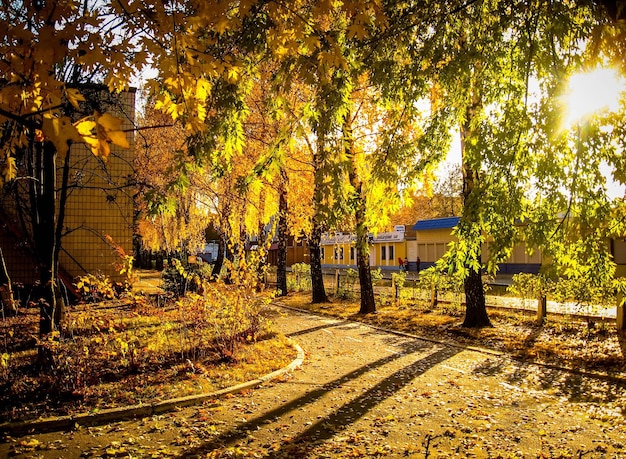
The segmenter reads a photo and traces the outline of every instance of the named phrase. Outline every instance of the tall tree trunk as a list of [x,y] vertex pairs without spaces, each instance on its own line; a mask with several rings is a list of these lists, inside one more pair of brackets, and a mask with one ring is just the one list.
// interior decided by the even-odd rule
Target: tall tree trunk
[[376,307],[369,260],[368,229],[365,222],[366,202],[362,192],[362,183],[358,175],[357,168],[357,163],[358,159],[354,147],[354,141],[352,128],[351,124],[352,120],[350,111],[349,110],[344,119],[343,134],[344,147],[347,155],[350,160],[349,171],[349,179],[351,184],[354,189],[354,194],[351,199],[355,214],[356,226],[356,258],[359,277],[361,298],[359,314],[376,313]]
[[464,281],[464,288],[466,300],[466,313],[463,324],[464,327],[475,328],[489,327],[492,326],[486,310],[484,290],[481,273],[474,270],[470,270],[468,275]]
[[56,151],[54,146],[51,142],[47,142],[42,146],[36,145],[37,154],[41,156],[41,161],[37,161],[41,166],[39,177],[39,183],[34,184],[36,205],[33,226],[36,250],[39,263],[39,285],[38,300],[40,307],[40,322],[39,333],[40,337],[44,337],[55,330],[56,302],[55,287],[57,262],[54,257],[57,253],[55,246],[56,224],[55,214],[56,172]]
[[[29,192],[31,204],[31,218],[33,234],[33,241],[38,263],[39,283],[34,292],[40,311],[39,330],[39,337],[43,340],[58,328],[60,316],[57,311],[55,283],[57,279],[58,253],[55,242],[57,233],[56,220],[56,148],[51,142],[35,143],[33,138],[29,159],[31,163],[29,167],[35,180],[31,180],[29,186]],[[51,369],[54,364],[52,353],[50,348],[44,344],[39,346],[37,363],[43,369]]]
[[[63,164],[62,177],[62,182],[60,188],[60,194],[58,202],[58,212],[55,233],[55,243],[54,262],[58,270],[58,263],[65,218],[69,187],[69,183],[71,148],[68,148]],[[63,319],[65,314],[65,304],[63,297],[59,296],[55,309],[55,322],[58,326]]]
[[309,238],[311,282],[312,286],[312,303],[315,304],[328,302],[328,298],[326,294],[323,280],[323,276],[321,264],[321,255],[320,246],[322,229],[316,218],[313,219],[313,227]]
[[211,273],[212,277],[218,278],[220,274],[224,262],[226,247],[226,236],[223,230],[219,232],[218,246],[218,250],[215,262]]
[[[480,105],[480,98],[474,93],[471,102],[467,109],[466,116],[460,130],[463,178],[463,211],[460,225],[465,225],[469,230],[461,232],[475,238],[475,231],[469,229],[476,225],[480,226],[480,219],[479,210],[476,182],[479,174],[472,167],[467,158],[467,151],[468,139],[475,134],[471,130],[471,124]],[[492,326],[487,313],[486,308],[484,289],[480,267],[476,269],[470,267],[468,275],[464,280],[464,288],[466,299],[466,313],[463,326],[477,328]],[[479,244],[468,244],[475,252],[468,254],[468,258],[477,260],[481,267],[481,248]]]
[[311,234],[309,238],[310,260],[310,266],[312,290],[312,303],[315,304],[328,302],[328,298],[325,291],[321,262],[321,253],[320,246],[322,230],[321,222],[322,218],[320,209],[323,198],[321,188],[324,178],[322,167],[325,140],[323,135],[318,133],[317,144],[313,155],[314,175],[314,197],[313,201],[314,211],[312,222]]
[[363,230],[359,231],[359,226],[366,226],[361,223],[357,223],[356,250],[357,264],[359,275],[361,298],[359,314],[376,313],[376,307],[369,260],[369,248],[367,231]]
[[220,276],[224,263],[224,261],[227,256],[229,237],[231,233],[230,228],[230,206],[227,201],[223,206],[221,214],[221,225],[218,230],[219,234],[218,245],[218,252],[212,272],[212,277],[217,278]]
[[286,190],[288,177],[284,170],[281,170],[281,178],[279,186],[279,205],[278,228],[278,246],[277,269],[277,288],[279,292],[279,296],[287,296],[287,248],[288,228],[287,217],[288,207]]

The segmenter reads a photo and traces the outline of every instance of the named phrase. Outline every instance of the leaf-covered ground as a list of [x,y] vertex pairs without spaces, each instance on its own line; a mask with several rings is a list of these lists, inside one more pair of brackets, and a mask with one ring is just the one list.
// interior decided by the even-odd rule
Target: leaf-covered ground
[[[22,437],[10,438],[0,448],[0,456],[56,458],[106,457],[291,458],[369,458],[376,457],[428,459],[437,458],[555,458],[614,459],[626,456],[625,433],[626,392],[623,384],[497,355],[385,332],[353,321],[282,310],[273,317],[277,330],[299,342],[307,354],[301,369],[251,391],[206,402],[202,405],[152,417],[46,434],[33,433]],[[279,300],[306,307],[306,297],[292,296]],[[327,308],[341,307],[336,301]]]
[[464,311],[461,305],[448,302],[441,302],[433,308],[425,301],[406,299],[396,300],[390,297],[378,302],[377,314],[359,315],[359,301],[333,298],[329,304],[310,304],[310,293],[295,293],[280,301],[286,305],[332,316],[360,321],[373,325],[435,339],[482,347],[504,352],[518,359],[566,367],[576,370],[595,372],[611,375],[626,380],[626,334],[617,332],[614,321],[597,319],[592,321],[574,316],[550,314],[542,325],[538,325],[534,312],[497,308],[488,308],[493,327],[473,330],[461,327]]
[[235,354],[226,359],[205,328],[201,327],[197,311],[172,303],[162,307],[144,302],[138,304],[113,303],[94,305],[81,305],[68,308],[61,339],[53,339],[45,343],[53,358],[53,366],[41,368],[37,363],[37,331],[38,309],[20,309],[19,315],[0,321],[0,342],[3,346],[2,353],[9,358],[0,370],[0,422],[26,420],[42,417],[73,414],[142,403],[150,403],[193,394],[207,393],[257,378],[284,366],[294,358],[296,352],[283,336],[275,334],[268,325],[252,340],[249,336],[237,338]]

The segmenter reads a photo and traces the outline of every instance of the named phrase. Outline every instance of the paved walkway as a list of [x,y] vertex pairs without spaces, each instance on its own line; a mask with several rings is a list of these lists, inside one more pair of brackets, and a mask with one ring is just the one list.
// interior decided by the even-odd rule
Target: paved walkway
[[[611,383],[510,361],[504,358],[377,330],[365,325],[280,309],[274,318],[277,328],[301,344],[306,353],[305,365],[290,376],[245,393],[150,418],[82,429],[62,435],[54,433],[20,439],[25,442],[36,440],[43,448],[19,457],[163,457],[169,455],[188,457],[277,457],[300,458],[340,457],[538,457],[569,457],[604,458],[626,457],[626,427],[622,410],[626,409],[625,388]],[[8,447],[0,445],[0,458]]]

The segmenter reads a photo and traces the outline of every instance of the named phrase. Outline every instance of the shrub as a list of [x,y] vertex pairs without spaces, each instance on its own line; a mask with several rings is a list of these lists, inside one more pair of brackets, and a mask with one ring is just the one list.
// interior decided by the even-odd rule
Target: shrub
[[[216,352],[220,359],[228,361],[237,359],[237,351],[242,342],[256,341],[265,328],[266,323],[263,310],[273,299],[274,293],[260,291],[259,267],[262,257],[252,253],[247,259],[241,255],[235,263],[228,262],[229,284],[220,279],[210,283],[205,279],[200,279],[202,295],[192,292],[177,302],[182,326],[181,338],[185,343],[182,347],[192,360],[208,350]],[[182,277],[188,275],[182,267],[180,267]]]
[[338,279],[339,284],[337,285],[336,294],[339,298],[346,299],[352,299],[354,296],[354,288],[358,278],[358,272],[352,268],[348,268],[343,276],[340,275]]
[[169,266],[162,272],[163,284],[163,289],[178,298],[182,297],[188,292],[192,293],[201,291],[202,286],[203,274],[204,268],[200,265],[191,264],[185,267],[180,260],[174,258]]
[[416,285],[419,288],[431,292],[431,307],[436,305],[438,297],[450,295],[454,296],[454,301],[460,304],[463,290],[463,280],[460,275],[443,273],[435,267],[431,267],[421,271],[419,279]]
[[294,278],[294,290],[299,291],[303,290],[307,290],[311,288],[311,278],[310,265],[305,263],[297,263],[292,265],[292,273]]
[[376,285],[381,281],[383,277],[381,268],[371,269],[371,273],[372,285]]
[[118,296],[114,285],[108,277],[102,274],[87,274],[84,276],[79,277],[75,285],[83,302],[91,303],[114,299]]
[[540,295],[545,295],[554,290],[555,284],[554,282],[542,275],[536,275],[528,273],[520,273],[512,276],[512,284],[507,287],[507,292],[525,299],[534,299],[539,298]]

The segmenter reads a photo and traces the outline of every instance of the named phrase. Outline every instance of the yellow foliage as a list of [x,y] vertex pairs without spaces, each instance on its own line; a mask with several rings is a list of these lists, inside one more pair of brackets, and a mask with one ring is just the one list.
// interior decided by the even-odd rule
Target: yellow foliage
[[64,155],[67,153],[69,146],[68,142],[72,141],[77,142],[82,142],[83,138],[78,132],[76,128],[72,123],[70,118],[65,116],[59,117],[46,116],[43,120],[42,131],[46,139],[50,140],[54,145],[57,151],[60,155]]
[[92,130],[94,129],[96,125],[95,121],[88,120],[84,120],[79,122],[75,125],[77,130],[79,134],[80,135],[84,137],[86,136],[90,136],[92,134]]
[[79,102],[84,102],[85,100],[84,96],[76,89],[72,88],[66,88],[66,97],[67,99],[75,109],[79,109]]
[[15,178],[17,174],[17,170],[15,158],[12,156],[6,156],[3,163],[2,167],[2,171],[3,181],[7,182]]

